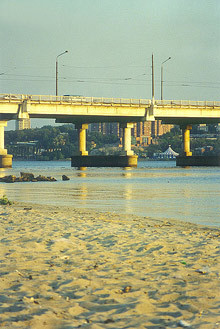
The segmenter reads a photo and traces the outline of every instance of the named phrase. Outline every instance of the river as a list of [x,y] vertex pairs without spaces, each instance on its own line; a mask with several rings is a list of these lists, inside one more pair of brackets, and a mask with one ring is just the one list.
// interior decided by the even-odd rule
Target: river
[[[0,177],[11,174],[19,176],[21,171],[30,172],[37,176],[39,175],[52,176],[56,178],[58,182],[40,182],[16,183],[10,184],[4,183],[0,183],[0,196],[5,195],[12,201],[18,201],[62,206],[62,205],[80,208],[119,213],[134,214],[159,219],[163,219],[167,220],[172,219],[212,226],[220,226],[220,167],[200,167],[180,168],[176,166],[174,161],[139,161],[138,167],[130,169],[116,168],[88,168],[85,170],[78,170],[70,167],[70,161],[13,161],[13,169],[0,169]],[[68,181],[62,181],[62,174],[66,175],[71,179]]]

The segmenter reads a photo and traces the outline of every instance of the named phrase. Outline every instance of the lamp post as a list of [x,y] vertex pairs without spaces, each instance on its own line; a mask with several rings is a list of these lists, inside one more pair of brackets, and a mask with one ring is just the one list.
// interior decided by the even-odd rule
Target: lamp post
[[171,59],[171,57],[167,58],[163,63],[162,61],[161,68],[161,100],[163,100],[163,64]]
[[66,51],[60,54],[56,57],[56,96],[58,96],[58,57],[61,57],[59,56],[66,54],[64,53],[68,53],[67,49]]
[[152,100],[154,103],[154,56],[152,53]]

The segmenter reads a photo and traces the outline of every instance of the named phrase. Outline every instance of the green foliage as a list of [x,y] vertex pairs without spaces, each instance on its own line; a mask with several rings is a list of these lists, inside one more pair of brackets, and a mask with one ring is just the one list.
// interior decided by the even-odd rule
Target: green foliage
[[123,150],[121,148],[117,147],[110,147],[106,146],[108,147],[103,147],[94,149],[91,151],[91,155],[106,155],[104,156],[112,155],[117,156],[115,155],[119,156],[117,155],[123,155]]
[[[183,149],[182,136],[182,132],[178,126],[175,126],[171,131],[157,138],[156,144],[152,144],[147,147],[147,156],[151,158],[153,155],[153,153],[162,152],[164,152],[168,147],[170,144],[174,151],[181,154],[181,153]],[[204,154],[208,155],[216,154],[214,155],[220,154],[220,138],[217,134],[214,138],[209,138],[209,137],[208,133],[206,137],[195,138],[191,136],[190,147],[194,155],[196,149],[208,146],[212,146],[213,150],[212,151],[208,151]],[[209,126],[209,131],[213,132],[213,126],[211,126],[211,129]],[[194,132],[197,133],[196,129],[197,128],[193,127]]]
[[[41,128],[30,129],[13,131],[6,131],[5,136],[5,141],[6,147],[10,153],[14,154],[14,158],[20,158],[24,157],[29,158],[28,156],[32,156],[32,158],[39,160],[59,160],[68,158],[73,155],[73,151],[77,148],[77,133],[73,125],[64,125],[57,127],[49,126],[45,126]],[[23,150],[22,155],[18,145],[15,144],[22,142],[35,142],[34,147],[33,145],[31,150],[27,148],[27,151]]]
[[38,148],[47,149],[51,149],[55,146],[66,145],[66,144],[75,143],[77,139],[77,135],[76,131],[72,125],[66,125],[57,127],[49,126],[45,126],[41,128],[30,129],[11,131],[6,131],[5,136],[5,144],[9,146],[12,141],[13,143],[20,142],[37,141]]
[[103,135],[102,133],[98,132],[89,132],[87,136],[87,141],[88,147],[91,147],[91,143],[95,141],[96,147],[97,148],[103,147],[106,144],[110,144],[112,145],[118,143],[119,141],[118,137],[115,135]]
[[156,143],[148,146],[146,152],[147,150],[147,155],[149,158],[153,157],[153,155],[154,153],[163,152],[167,149],[169,145],[171,145],[173,150],[178,153],[181,153],[182,147],[182,137],[180,129],[178,127],[174,127],[171,131],[157,138]]
[[[12,131],[5,131],[5,143],[9,153],[13,154],[14,158],[45,160],[57,160],[68,159],[78,151],[78,139],[77,132],[72,124],[68,124],[56,127],[52,126],[45,126],[40,128]],[[87,150],[90,151],[94,149],[94,144],[96,148],[104,147],[106,144],[115,145],[119,141],[117,136],[113,135],[104,135],[99,132],[87,132]],[[31,142],[32,140],[36,143],[29,148],[25,148],[25,145],[19,147],[19,142]]]
[[0,205],[12,205],[12,202],[8,200],[7,196],[5,195],[4,194],[2,198],[0,198]]
[[[78,139],[77,132],[72,124],[68,124],[60,126],[45,126],[41,128],[13,131],[5,131],[5,143],[9,153],[13,154],[14,158],[20,159],[57,160],[68,159],[78,151]],[[171,145],[172,149],[178,153],[182,153],[182,133],[179,127],[175,126],[171,131],[159,137],[155,141],[155,143],[145,147],[135,147],[134,150],[139,157],[152,157],[154,153],[163,152]],[[87,132],[87,150],[95,154],[121,154],[122,150],[117,148],[119,141],[118,137],[115,135],[104,135],[99,132]],[[195,149],[207,146],[211,146],[214,148],[208,153],[220,154],[220,138],[216,131],[215,131],[217,138],[207,139],[209,138],[195,138],[191,137],[191,151],[195,153]],[[29,142],[35,140],[35,144],[31,147],[19,152],[19,146],[18,142]],[[210,126],[208,130],[214,131],[215,126]],[[197,133],[195,126],[193,130]]]

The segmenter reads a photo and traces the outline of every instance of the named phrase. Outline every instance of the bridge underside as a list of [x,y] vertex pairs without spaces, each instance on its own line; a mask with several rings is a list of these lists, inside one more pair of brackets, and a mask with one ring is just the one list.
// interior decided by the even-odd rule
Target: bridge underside
[[220,166],[220,156],[178,156],[176,159],[176,165],[179,166],[183,167],[192,166],[204,166],[208,167],[213,166]]
[[91,156],[84,155],[86,156],[72,156],[71,159],[71,166],[74,167],[80,168],[89,167],[137,167],[137,160],[138,156],[134,155],[120,156],[115,156],[111,155],[107,156],[97,156],[99,155],[94,156],[90,155]]
[[62,117],[64,116],[57,116],[56,121],[56,123],[74,123],[72,124],[79,123],[88,123],[86,124],[95,123],[106,123],[110,122],[129,123],[134,123],[138,122],[145,121],[145,117],[135,117],[127,116],[123,117],[113,116],[71,116],[67,117],[69,116]]
[[185,125],[192,124],[190,125],[197,124],[211,124],[220,123],[220,117],[214,118],[209,118],[187,117],[172,117],[168,118],[160,117],[155,117],[156,120],[162,120],[162,123],[165,124],[175,124],[180,126]]
[[[52,115],[47,115],[47,119],[52,119],[56,120],[56,123],[101,123],[110,122],[129,123],[133,123],[142,122],[146,121],[146,118],[142,116],[136,117],[126,116],[122,117],[116,116],[89,116],[73,115],[69,116],[57,115],[56,116]],[[220,117],[210,118],[187,117],[173,117],[165,118],[162,116],[155,116],[155,120],[161,120],[163,124],[173,124],[181,126],[191,124],[191,125],[196,124],[211,124],[220,123]],[[8,121],[17,119],[17,115],[10,114],[0,114],[0,121]],[[45,115],[30,115],[30,118],[37,119],[45,119]]]

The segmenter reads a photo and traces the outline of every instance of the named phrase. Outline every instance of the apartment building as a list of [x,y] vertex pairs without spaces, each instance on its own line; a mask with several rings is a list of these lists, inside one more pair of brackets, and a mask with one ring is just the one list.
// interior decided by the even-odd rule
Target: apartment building
[[[162,135],[165,133],[170,131],[173,126],[173,125],[162,124],[161,121],[156,121],[152,122],[147,121],[143,122],[139,122],[134,124],[134,126],[131,131],[132,136],[135,138],[136,142],[137,145],[146,146],[152,143],[154,139],[158,136]],[[122,138],[122,131],[120,128],[119,123],[94,123],[90,125],[90,131],[94,131],[101,132],[104,134],[112,134],[116,135],[120,138]]]
[[17,119],[15,125],[15,129],[17,130],[30,129],[31,127],[31,120],[29,119]]

